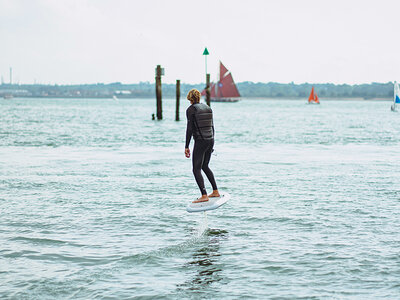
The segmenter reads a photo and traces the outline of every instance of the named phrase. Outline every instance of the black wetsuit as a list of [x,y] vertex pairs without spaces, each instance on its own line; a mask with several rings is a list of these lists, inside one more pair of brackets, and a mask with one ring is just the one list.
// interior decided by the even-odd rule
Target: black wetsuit
[[189,148],[189,144],[192,136],[193,135],[195,142],[192,155],[193,173],[202,195],[206,195],[207,193],[205,187],[204,180],[200,170],[203,170],[210,182],[214,190],[218,190],[213,173],[208,166],[213,151],[214,141],[214,128],[213,124],[212,111],[210,107],[201,103],[197,103],[190,105],[186,112],[187,120],[186,141],[185,148]]

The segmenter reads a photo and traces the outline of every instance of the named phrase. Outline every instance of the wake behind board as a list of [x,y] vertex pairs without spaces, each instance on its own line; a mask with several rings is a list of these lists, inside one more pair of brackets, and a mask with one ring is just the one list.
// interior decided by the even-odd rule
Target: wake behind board
[[220,206],[224,204],[230,199],[230,195],[227,193],[220,193],[221,197],[215,197],[209,198],[209,201],[196,203],[192,203],[192,201],[187,207],[186,209],[188,213],[197,212],[212,210],[219,208]]

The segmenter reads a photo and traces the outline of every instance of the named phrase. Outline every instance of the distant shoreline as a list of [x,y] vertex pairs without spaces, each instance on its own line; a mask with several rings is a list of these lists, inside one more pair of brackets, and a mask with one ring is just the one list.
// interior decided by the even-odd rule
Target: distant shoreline
[[[376,83],[352,85],[345,84],[319,83],[312,84],[308,83],[299,84],[289,83],[288,84],[272,82],[264,83],[244,82],[240,82],[236,84],[240,94],[244,98],[297,99],[307,99],[313,86],[320,99],[350,99],[373,100],[390,100],[393,96],[394,85],[392,82],[384,83]],[[144,98],[155,99],[155,83],[143,82],[132,84],[124,84],[117,82],[116,83],[104,84],[58,85],[24,84],[0,84],[0,97],[10,97],[51,98],[113,98],[114,96],[118,98]],[[182,99],[193,88],[202,91],[205,87],[205,83],[195,84],[189,84],[181,83],[180,90]],[[162,98],[174,98],[176,93],[176,85],[162,83]]]
[[[93,97],[87,96],[83,97],[71,96],[16,96],[11,99],[6,99],[12,102],[12,100],[21,98],[28,99],[78,99],[76,100],[83,99],[81,100],[88,99],[109,99],[115,101],[112,97],[108,96],[100,97]],[[381,97],[373,98],[367,98],[367,99],[360,97],[319,97],[320,101],[365,101],[393,101],[393,99],[389,97],[385,98]],[[306,103],[308,98],[300,97],[243,97],[239,100],[258,100],[263,101],[263,100],[267,101],[272,100],[284,100],[295,101],[304,100]],[[144,99],[149,100],[155,100],[155,96],[151,97],[151,96],[147,97],[143,96],[144,97],[117,97],[117,99],[134,100]],[[170,96],[166,96],[162,99],[169,100],[175,100],[175,98]]]

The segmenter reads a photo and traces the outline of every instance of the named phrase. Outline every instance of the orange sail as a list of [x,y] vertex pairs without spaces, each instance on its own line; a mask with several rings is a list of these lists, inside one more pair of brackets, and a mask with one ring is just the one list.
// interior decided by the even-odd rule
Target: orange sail
[[317,93],[314,91],[314,87],[313,86],[310,94],[310,95],[308,99],[308,103],[315,103],[319,104],[320,103],[319,100]]

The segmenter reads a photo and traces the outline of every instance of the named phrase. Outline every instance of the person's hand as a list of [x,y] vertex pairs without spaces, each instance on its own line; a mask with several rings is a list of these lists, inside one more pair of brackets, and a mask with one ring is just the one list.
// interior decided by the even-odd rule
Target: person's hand
[[189,148],[185,148],[185,156],[188,158],[190,158],[190,149]]

